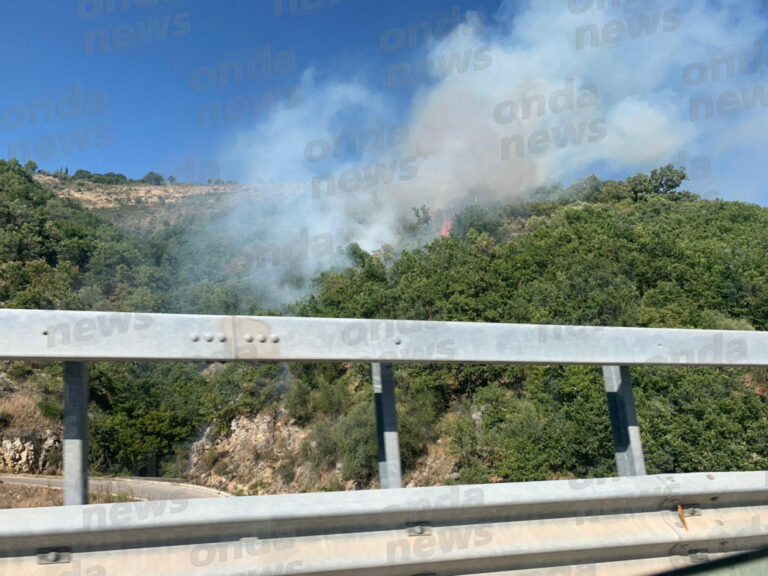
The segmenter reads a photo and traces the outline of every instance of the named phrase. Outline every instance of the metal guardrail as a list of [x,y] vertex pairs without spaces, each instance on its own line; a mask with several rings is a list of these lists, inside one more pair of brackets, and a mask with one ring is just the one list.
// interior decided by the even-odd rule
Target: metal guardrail
[[418,362],[628,365],[768,365],[768,332],[475,323],[452,322],[273,317],[217,316],[19,310],[0,309],[0,359],[91,361],[111,360],[162,361],[315,361]]
[[[446,562],[406,564],[401,572],[381,563],[364,568],[367,574],[414,574],[422,568],[436,574],[478,573],[478,569],[503,565],[533,566],[529,559],[542,558],[549,562],[558,554],[566,554],[567,564],[575,565],[584,560],[606,562],[615,551],[621,558],[664,558],[691,551],[701,544],[696,538],[683,539],[671,528],[667,499],[642,513],[650,516],[625,518],[622,511],[650,501],[637,489],[658,487],[663,478],[647,478],[634,403],[629,365],[768,366],[768,333],[763,332],[344,319],[181,315],[21,310],[0,310],[0,360],[65,361],[64,475],[66,505],[87,503],[87,447],[88,361],[344,361],[371,362],[379,439],[379,469],[383,488],[399,488],[401,479],[392,364],[396,362],[428,362],[602,365],[619,475],[634,488],[616,500],[603,493],[587,511],[598,509],[608,500],[622,504],[609,510],[595,546],[577,537],[577,525],[563,521],[562,511],[584,499],[572,493],[561,493],[560,483],[531,483],[511,485],[523,499],[538,493],[542,485],[559,498],[529,511],[535,516],[505,517],[500,522],[513,522],[504,547],[490,555],[462,556]],[[114,547],[117,559],[126,546],[154,549],[166,537],[210,541],[215,527],[222,534],[243,523],[233,520],[238,504],[209,504],[211,513],[175,517],[184,520],[157,530],[142,544],[150,529],[139,522],[123,530],[78,531],[68,524],[79,509],[2,512],[0,518],[13,524],[0,545],[15,555],[32,541],[34,530],[21,534],[28,518],[38,521],[37,543],[91,553],[78,538]],[[264,516],[242,520],[253,527],[285,517],[286,525],[300,532],[314,525],[301,514],[301,507],[320,501],[317,533],[306,536],[318,555],[328,546],[340,554],[338,562],[308,561],[306,574],[352,573],[367,565],[367,553],[353,561],[343,560],[349,546],[374,546],[371,534],[360,534],[358,510],[367,510],[363,501],[395,504],[418,493],[412,490],[361,496],[335,495],[292,496],[265,500],[277,506],[267,512],[254,500],[236,500],[250,513],[254,505]],[[741,503],[739,509],[717,515],[739,526],[747,514],[753,520],[765,512],[765,476],[761,473],[716,474],[712,501]],[[729,539],[716,553],[768,544],[760,522],[743,537]],[[553,519],[552,533],[543,532],[519,554],[507,553],[510,543],[528,532],[536,533],[538,517]],[[639,540],[626,541],[616,529],[642,532]],[[686,485],[700,487],[698,475],[683,475]],[[455,521],[461,525],[474,520],[464,516],[460,505]],[[381,511],[369,510],[377,523],[389,517]],[[564,548],[551,543],[555,536],[572,543]],[[333,544],[326,536],[335,530],[340,534]],[[108,509],[92,508],[111,515],[120,505]],[[497,494],[492,487],[482,487],[486,494]],[[344,511],[333,515],[337,501]],[[675,548],[678,539],[689,548]],[[205,574],[232,573],[216,569]],[[509,502],[496,502],[507,511]]]
[[619,575],[656,573],[768,544],[768,485],[763,472],[667,475],[595,480],[568,480],[514,484],[462,486],[156,502],[142,502],[26,510],[0,511],[0,573],[22,576],[77,575],[150,575],[321,574],[402,576],[474,574],[583,575]]

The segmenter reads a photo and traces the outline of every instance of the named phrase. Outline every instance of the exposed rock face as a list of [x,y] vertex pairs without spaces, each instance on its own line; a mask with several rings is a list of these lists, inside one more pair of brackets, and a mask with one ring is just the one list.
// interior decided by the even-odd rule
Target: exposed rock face
[[190,455],[190,464],[186,474],[195,482],[235,493],[255,494],[295,493],[328,489],[343,490],[358,487],[352,482],[341,482],[340,466],[320,473],[300,456],[300,447],[310,430],[297,426],[282,409],[272,413],[262,413],[255,416],[235,418],[231,424],[229,436],[216,439],[210,426],[201,438],[192,445]]
[[60,472],[61,464],[61,439],[56,431],[50,429],[38,432],[28,438],[0,436],[0,473],[56,474]]
[[[378,487],[378,479],[374,479],[368,484],[342,480],[340,462],[328,470],[318,471],[307,459],[300,449],[311,429],[299,426],[281,409],[274,412],[238,417],[232,421],[229,434],[225,437],[216,438],[211,427],[207,428],[201,438],[191,446],[187,476],[194,482],[234,493],[251,494],[272,494],[366,489]],[[418,486],[441,484],[450,477],[455,461],[449,454],[445,442],[439,440],[429,446],[424,458],[415,469],[406,474],[403,480],[403,485]]]
[[[299,468],[287,469],[294,466],[301,442],[308,432],[286,420],[284,412],[263,413],[250,417],[237,417],[231,423],[229,436],[215,439],[212,427],[208,427],[201,438],[192,445],[188,473],[194,480],[203,484],[232,492],[257,493],[280,493],[296,491],[296,481],[300,474]],[[283,474],[276,472],[282,466]]]
[[15,388],[13,384],[6,374],[0,371],[0,393],[12,392]]

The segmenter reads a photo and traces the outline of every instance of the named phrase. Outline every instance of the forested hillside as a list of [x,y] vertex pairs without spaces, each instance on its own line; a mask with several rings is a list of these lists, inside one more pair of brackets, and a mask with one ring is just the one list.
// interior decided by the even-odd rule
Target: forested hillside
[[[768,330],[768,209],[742,203],[704,200],[680,190],[683,173],[667,167],[620,182],[589,177],[568,188],[544,186],[524,200],[466,207],[453,218],[449,237],[438,237],[419,249],[403,249],[436,225],[422,208],[389,248],[369,253],[352,244],[347,250],[351,266],[321,273],[308,296],[274,313],[341,317]],[[191,442],[210,426],[209,434],[227,436],[233,417],[265,414],[307,432],[299,446],[270,456],[281,485],[297,489],[324,488],[293,483],[298,469],[366,486],[375,479],[376,443],[369,367],[358,365],[230,365],[214,369],[193,365],[102,364],[93,366],[91,396],[92,468],[100,472],[184,474]],[[407,472],[421,468],[431,446],[442,445],[452,461],[451,480],[463,483],[615,475],[608,411],[599,367],[408,365],[396,367],[403,462]],[[230,255],[212,248],[191,268],[183,256],[191,250],[184,223],[170,226],[143,240],[37,185],[29,168],[0,161],[0,306],[10,308],[55,308],[200,313],[264,313],[259,286],[221,265]],[[768,465],[768,406],[765,399],[767,375],[763,370],[732,369],[632,368],[648,472],[765,469]],[[12,372],[34,385],[44,415],[51,420],[60,418],[60,367],[15,366]],[[206,464],[227,476],[226,453],[206,453]],[[275,486],[257,485],[251,491],[274,492]]]

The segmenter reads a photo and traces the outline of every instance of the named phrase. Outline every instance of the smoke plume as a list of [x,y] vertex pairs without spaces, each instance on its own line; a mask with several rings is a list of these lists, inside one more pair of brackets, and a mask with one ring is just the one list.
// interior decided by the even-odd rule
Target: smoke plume
[[[594,172],[603,177],[622,177],[670,162],[677,165],[698,157],[701,177],[686,184],[696,193],[715,188],[719,196],[749,200],[759,186],[756,154],[768,135],[765,103],[744,101],[737,113],[722,113],[717,100],[724,92],[752,90],[767,76],[762,40],[766,30],[766,10],[761,4],[739,1],[705,2],[570,0],[531,2],[528,8],[509,0],[492,15],[466,11],[452,33],[374,65],[361,61],[357,77],[341,77],[319,67],[305,70],[301,77],[303,101],[299,107],[277,109],[257,124],[238,132],[220,153],[224,171],[252,184],[224,216],[211,221],[207,231],[252,254],[245,275],[266,286],[276,301],[288,301],[307,290],[307,280],[323,269],[346,264],[342,247],[353,240],[369,251],[398,240],[403,219],[414,218],[411,209],[426,204],[432,213],[449,214],[474,194],[497,199],[521,198],[540,184],[556,181],[567,183]],[[382,77],[402,83],[401,71],[388,68],[410,58],[409,94],[383,86]]]

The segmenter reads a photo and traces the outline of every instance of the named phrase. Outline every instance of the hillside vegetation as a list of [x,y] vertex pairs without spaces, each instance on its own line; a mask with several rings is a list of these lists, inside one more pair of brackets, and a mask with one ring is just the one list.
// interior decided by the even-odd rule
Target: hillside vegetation
[[[404,224],[392,258],[388,249],[369,254],[354,244],[346,248],[352,266],[323,272],[315,281],[310,295],[278,312],[309,316],[766,330],[768,326],[768,209],[736,202],[709,201],[679,190],[684,175],[670,166],[620,182],[589,177],[568,188],[544,186],[525,201],[470,206],[454,216],[450,237],[435,239],[417,250],[401,248],[433,226],[426,209],[415,211],[416,221]],[[298,446],[270,456],[278,483],[296,489],[334,489],[349,481],[360,487],[375,481],[377,451],[369,366],[361,365],[312,365],[231,364],[214,370],[192,364],[100,363],[91,368],[92,468],[97,472],[183,474],[187,469],[190,443],[204,431],[226,437],[233,418],[266,414],[307,433]],[[0,162],[0,307],[51,308],[195,313],[265,313],[258,288],[220,264],[232,255],[216,247],[198,255],[195,266],[189,267],[190,246],[184,223],[170,225],[142,239],[42,187],[30,170],[12,162]],[[396,376],[403,463],[407,473],[420,469],[438,442],[450,456],[453,468],[450,480],[463,483],[615,475],[608,410],[599,367],[434,365],[397,366]],[[745,369],[632,368],[643,445],[650,473],[708,470],[755,470],[768,468],[768,406],[765,399],[767,376],[763,370]],[[10,367],[37,386],[42,413],[52,421],[61,417],[60,366]],[[296,470],[313,470],[328,485],[295,484]],[[227,475],[226,454],[210,453],[203,458],[222,475]],[[264,493],[277,488],[259,485],[251,490]]]

